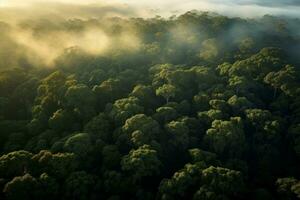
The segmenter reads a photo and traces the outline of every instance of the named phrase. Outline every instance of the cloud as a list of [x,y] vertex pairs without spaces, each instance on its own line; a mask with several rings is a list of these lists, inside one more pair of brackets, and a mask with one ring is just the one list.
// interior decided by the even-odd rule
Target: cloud
[[184,0],[186,1],[178,0],[138,0],[119,0],[118,2],[128,3],[129,7],[141,9],[147,9],[152,11],[152,14],[168,15],[176,13],[179,14],[183,13],[189,10],[196,10],[213,11],[232,16],[252,17],[261,16],[267,14],[278,15],[295,16],[300,17],[300,0]]
[[235,2],[242,5],[256,5],[268,7],[281,7],[298,6],[299,8],[300,4],[300,1],[298,0],[239,0]]
[[[44,13],[50,12],[53,13],[59,13],[64,12],[65,15],[71,17],[79,13],[83,17],[102,17],[103,13],[112,15],[132,17],[152,17],[155,15],[169,16],[175,14],[173,13],[180,14],[190,10],[196,10],[213,11],[232,16],[253,17],[259,16],[267,14],[278,15],[295,16],[300,17],[300,0],[184,0],[186,1],[178,0],[101,0],[25,0],[0,0],[2,2],[1,6],[4,7],[24,7],[38,7]],[[64,11],[68,8],[68,12]]]
[[93,18],[116,17],[126,17],[137,16],[141,15],[137,11],[125,4],[119,4],[112,1],[108,3],[101,1],[94,2],[93,0],[86,1],[85,3],[80,3],[83,1],[61,1],[57,0],[53,1],[49,0],[40,0],[42,1],[33,0],[25,1],[13,0],[5,4],[5,3],[0,6],[0,21],[18,22],[23,21],[28,19],[33,20],[37,20],[42,18],[51,20],[58,19],[70,19],[74,18],[85,19]]
[[[56,3],[73,4],[83,4],[98,3],[101,1],[97,0],[63,0],[0,0],[2,6],[26,6],[38,3]],[[103,3],[103,1],[100,2]]]

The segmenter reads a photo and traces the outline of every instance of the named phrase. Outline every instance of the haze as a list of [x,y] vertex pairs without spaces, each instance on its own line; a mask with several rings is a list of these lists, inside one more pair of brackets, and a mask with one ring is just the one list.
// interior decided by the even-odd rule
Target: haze
[[[138,16],[149,17],[155,15],[159,15],[168,16],[176,14],[181,14],[186,11],[195,9],[197,10],[214,11],[223,14],[234,16],[250,17],[257,16],[261,16],[266,14],[290,16],[300,16],[300,1],[296,0],[230,0],[188,0],[184,1],[178,0],[154,0],[150,1],[146,0],[112,0],[108,1],[98,0],[29,0],[25,1],[21,0],[0,0],[0,7],[19,7],[30,6],[38,4],[52,4],[52,6],[60,4],[69,4],[85,6],[93,4],[94,9],[105,6],[114,7],[119,10],[124,9],[129,16]],[[40,6],[40,9],[45,9],[44,7]]]
[[[29,57],[30,62],[40,62],[44,65],[51,65],[53,61],[66,49],[73,47],[79,47],[83,50],[91,54],[102,55],[109,52],[113,49],[118,48],[138,50],[142,42],[140,36],[136,34],[135,27],[126,27],[122,34],[114,36],[104,31],[111,23],[104,20],[99,24],[91,27],[85,28],[78,32],[73,32],[61,27],[66,20],[80,19],[81,20],[100,19],[116,17],[126,18],[135,17],[151,18],[159,15],[163,17],[178,16],[190,10],[207,11],[211,11],[231,17],[233,16],[244,17],[259,17],[266,14],[292,16],[299,16],[299,2],[291,0],[285,1],[272,1],[266,0],[262,1],[252,0],[242,1],[224,0],[226,1],[214,0],[210,1],[206,0],[189,0],[185,1],[177,0],[154,0],[150,1],[146,0],[114,0],[108,1],[96,0],[0,0],[0,18],[2,22],[9,24],[10,29],[4,29],[9,32],[7,41],[11,41],[18,46],[18,49],[25,49],[22,53]],[[186,43],[186,34],[201,36],[198,34],[194,34],[193,28],[181,27],[173,27],[170,31],[177,42]],[[37,33],[43,27],[50,32],[44,32],[40,37]],[[17,51],[13,51],[15,55]]]

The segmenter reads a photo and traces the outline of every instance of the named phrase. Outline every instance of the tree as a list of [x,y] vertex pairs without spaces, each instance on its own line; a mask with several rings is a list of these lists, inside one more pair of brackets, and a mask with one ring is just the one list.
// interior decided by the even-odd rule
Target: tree
[[65,198],[69,199],[80,200],[90,199],[94,188],[95,186],[95,181],[93,176],[89,174],[84,171],[76,171],[78,172],[74,172],[66,179],[64,187],[65,191]]
[[95,69],[97,70],[94,70],[87,76],[89,85],[93,86],[99,84],[105,80],[106,78],[107,80],[107,75],[104,70],[100,69]]
[[37,95],[35,99],[35,103],[32,109],[33,118],[29,124],[30,133],[35,134],[47,128],[49,117],[51,117],[55,111],[59,109],[64,99],[64,95],[66,90],[66,82],[67,80],[66,75],[59,71],[55,71],[47,77],[43,79],[38,87],[37,91]]
[[61,134],[53,130],[46,130],[38,135],[38,136],[31,138],[27,143],[25,147],[28,151],[34,152],[36,153],[41,151],[42,150],[43,150],[51,148],[54,143],[59,139],[60,135]]
[[183,169],[180,170],[174,173],[174,175],[169,179],[163,179],[160,184],[159,187],[159,195],[160,199],[166,200],[177,199],[182,199],[189,195],[187,192],[192,188],[193,188],[199,184],[200,184],[200,180],[202,175],[202,171],[205,167],[205,164],[186,164]]
[[[45,98],[51,98],[51,103],[58,105],[62,99],[64,94],[66,90],[65,84],[66,82],[66,76],[61,71],[58,71],[54,72],[44,79],[43,78],[42,83],[38,88],[37,101],[46,106],[44,103],[46,103],[45,100]],[[46,111],[51,111],[49,107],[48,108],[44,108],[48,110]]]
[[59,180],[58,181],[63,179],[78,168],[78,161],[76,160],[76,156],[72,153],[62,153],[52,154],[50,151],[44,150],[38,153],[31,158],[32,162],[32,171],[36,174],[40,174],[45,172],[50,176],[55,178]]
[[104,113],[100,113],[100,114],[91,119],[90,121],[85,124],[84,128],[84,132],[88,133],[91,137],[95,138],[99,138],[104,141],[107,142],[111,141],[112,137],[111,133],[112,125],[108,118]]
[[242,176],[240,172],[224,168],[210,166],[212,167],[207,168],[202,171],[202,177],[201,181],[202,185],[198,191],[194,195],[193,199],[198,200],[202,199],[206,200],[215,199],[226,199],[230,198],[237,197],[239,193],[243,192],[244,183],[243,180]]
[[167,84],[162,85],[164,86],[159,87],[156,91],[156,95],[158,96],[162,96],[166,99],[166,103],[168,103],[170,98],[173,97],[175,97],[176,89],[173,85]]
[[285,199],[294,199],[295,197],[299,198],[300,196],[300,181],[292,177],[289,177],[285,178],[281,178],[277,179],[276,183],[277,187],[277,190],[280,195],[282,195],[282,198]]
[[27,200],[38,199],[39,188],[39,184],[37,180],[29,174],[27,172],[27,174],[13,178],[11,181],[6,184],[3,190],[8,200],[15,200],[22,199]]
[[194,107],[195,107],[197,111],[204,111],[209,109],[209,96],[207,94],[203,93],[200,93],[198,94],[193,97]]
[[81,158],[84,159],[82,158],[86,159],[86,157],[90,152],[92,149],[93,148],[92,143],[90,136],[86,133],[78,133],[72,136],[67,139],[64,145],[64,149],[69,152],[75,153],[77,155]]
[[42,173],[44,174],[41,174],[37,181],[38,181],[39,185],[39,187],[41,191],[39,195],[39,198],[47,200],[50,200],[54,198],[58,198],[59,196],[59,187],[60,187],[58,183],[54,178],[49,176],[47,173]]
[[206,143],[211,151],[224,156],[234,157],[238,157],[241,156],[245,149],[245,135],[244,135],[242,119],[239,117],[233,117],[228,121],[216,120],[212,122],[211,128],[206,131],[206,134],[204,138],[205,143]]
[[163,106],[165,107],[160,107],[156,109],[156,113],[153,116],[154,120],[155,119],[162,124],[164,124],[176,119],[178,117],[178,113],[177,112],[174,108],[170,107],[169,107]]
[[208,165],[212,165],[219,164],[219,161],[217,159],[217,155],[213,153],[209,152],[196,148],[192,149],[189,149],[189,153],[193,163],[203,162]]
[[211,109],[210,110],[201,112],[198,113],[198,117],[203,123],[204,121],[204,123],[209,125],[210,124],[215,120],[221,120],[225,118],[224,114],[221,110]]
[[218,64],[217,68],[216,68],[220,76],[227,76],[229,75],[229,71],[232,66],[233,65],[227,62],[224,63],[219,65]]
[[296,153],[299,158],[300,154],[300,124],[295,124],[290,127],[289,128],[288,132],[291,139],[290,138],[291,145],[293,148],[294,152],[296,152]]
[[[270,130],[271,126],[277,126],[277,129],[279,132],[280,128],[279,123],[280,121],[283,122],[283,119],[278,116],[274,116],[271,112],[267,110],[255,109],[247,109],[245,111],[247,119],[252,125],[254,127],[255,127],[256,132],[261,131],[266,131]],[[275,131],[274,134],[276,134]]]
[[252,83],[249,79],[244,76],[232,76],[234,77],[230,77],[228,81],[230,87],[232,87],[235,91],[236,94],[238,94],[242,92],[246,92],[249,88],[253,87]]
[[103,180],[104,178],[103,185],[105,190],[109,195],[113,195],[111,199],[119,199],[121,198],[118,196],[122,196],[122,194],[126,194],[126,192],[129,192],[134,193],[134,191],[136,188],[131,178],[132,177],[125,177],[124,174],[118,171],[110,170],[106,170],[103,175],[104,175]]
[[267,84],[271,85],[274,89],[273,98],[274,100],[276,98],[278,89],[280,89],[288,95],[290,96],[294,96],[296,91],[297,91],[298,84],[296,84],[297,77],[297,73],[295,68],[293,66],[287,65],[286,66],[277,72],[272,71],[265,76],[264,80]]
[[124,87],[126,84],[124,86],[124,84],[120,79],[110,78],[100,83],[102,84],[93,87],[93,91],[95,94],[97,98],[97,106],[103,109],[106,104],[110,102],[113,102],[118,99],[125,97],[125,95],[128,89]]
[[271,112],[267,110],[255,109],[249,109],[245,110],[246,116],[246,122],[249,124],[247,129],[250,140],[252,141],[249,145],[249,149],[251,153],[256,160],[255,165],[259,170],[254,170],[254,165],[252,168],[255,173],[259,173],[258,175],[262,177],[266,181],[272,181],[272,175],[281,172],[280,165],[282,164],[277,162],[280,155],[279,147],[281,146],[281,133],[282,129],[280,124],[283,124],[283,120],[278,117],[275,117]]
[[28,76],[25,81],[21,84],[18,85],[12,92],[10,99],[10,103],[8,105],[10,108],[12,104],[16,105],[19,105],[15,107],[16,111],[13,111],[19,114],[16,116],[20,119],[27,119],[31,117],[31,109],[34,103],[34,98],[36,97],[37,93],[37,89],[39,81],[35,76]]
[[116,101],[115,102],[110,109],[107,106],[107,110],[109,110],[109,112],[108,116],[115,121],[117,125],[123,125],[127,119],[137,114],[143,113],[144,111],[143,107],[139,106],[140,100],[134,97],[128,97],[130,98],[126,98],[120,99]]
[[155,90],[150,86],[146,85],[136,85],[130,94],[130,96],[132,96],[138,98],[143,106],[144,107],[148,109],[151,109],[157,105]]
[[115,145],[108,145],[104,147],[102,151],[102,155],[103,167],[107,168],[108,169],[112,169],[120,165],[121,155],[119,151],[117,146]]
[[217,84],[220,80],[219,79],[216,75],[214,70],[212,70],[212,68],[200,66],[195,66],[190,69],[190,70],[194,72],[195,76],[194,78],[195,78],[196,83],[198,86],[197,91],[205,91],[211,88],[211,85]]
[[2,97],[0,97],[0,120],[4,118],[5,110],[6,106],[7,107],[9,99],[8,101],[8,98]]
[[147,176],[153,176],[159,174],[161,165],[161,163],[158,158],[156,150],[150,149],[152,148],[148,145],[144,145],[135,150],[131,150],[128,155],[126,155],[123,157],[121,162],[122,170],[127,171],[129,171],[131,175],[132,175],[134,180],[138,181],[144,177]]
[[213,99],[209,101],[210,106],[214,109],[222,111],[224,113],[228,113],[229,107],[226,101],[217,99]]
[[282,49],[278,48],[274,48],[270,47],[271,48],[265,48],[261,49],[259,53],[255,54],[248,58],[243,60],[236,61],[230,68],[228,72],[229,77],[232,77],[237,76],[242,77],[240,76],[246,77],[251,80],[260,80],[262,81],[267,74],[272,71],[281,67],[281,65],[285,63],[284,59],[282,59],[283,52]]
[[165,130],[167,133],[169,138],[169,142],[172,146],[176,148],[185,149],[188,147],[189,143],[189,128],[182,122],[174,121],[172,121],[165,125]]
[[231,106],[234,113],[237,114],[241,113],[245,110],[250,108],[254,106],[253,105],[246,97],[239,97],[236,95],[233,96],[227,100],[227,103]]
[[163,78],[167,81],[168,84],[166,85],[171,85],[175,87],[176,99],[177,100],[184,101],[182,100],[188,99],[192,97],[196,91],[197,87],[195,87],[196,83],[196,74],[194,70],[188,69],[190,70],[182,69],[175,69],[166,74],[167,75]]
[[95,115],[95,108],[96,98],[93,92],[90,88],[85,85],[81,84],[77,84],[79,85],[74,85],[68,88],[68,89],[65,94],[66,104],[66,106],[74,110],[80,117],[83,121],[86,121]]
[[10,178],[23,175],[28,172],[31,161],[32,154],[29,152],[22,150],[18,151],[11,152],[0,157],[0,176],[6,178]]
[[26,141],[26,134],[21,132],[15,132],[17,133],[12,133],[9,135],[7,140],[5,144],[4,143],[4,148],[3,148],[5,152],[11,152],[19,150],[24,148]]
[[73,113],[66,110],[60,109],[53,113],[53,114],[50,118],[48,122],[50,127],[56,131],[60,131],[58,132],[65,131],[70,131],[70,128],[72,131],[72,123],[74,123],[74,120]]
[[159,139],[159,135],[161,131],[160,127],[157,121],[153,120],[151,117],[147,117],[147,116],[143,114],[139,114],[132,117],[127,120],[122,128],[123,132],[127,134],[131,139],[134,144],[138,146],[145,144],[149,144],[153,142],[151,141],[157,140]]

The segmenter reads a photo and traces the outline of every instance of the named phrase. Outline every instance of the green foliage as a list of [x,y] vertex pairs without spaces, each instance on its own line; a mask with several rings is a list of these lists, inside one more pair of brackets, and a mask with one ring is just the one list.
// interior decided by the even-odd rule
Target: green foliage
[[160,87],[156,90],[156,94],[157,96],[161,96],[165,98],[167,103],[168,103],[170,98],[173,97],[175,97],[176,88],[172,85],[168,84],[164,84],[164,85]]
[[229,99],[228,99],[227,103],[231,106],[234,113],[237,114],[242,112],[247,109],[251,108],[253,106],[251,102],[245,97],[239,97],[235,95],[233,96]]
[[110,78],[104,81],[99,85],[94,86],[93,89],[94,93],[95,93],[98,100],[97,105],[101,108],[103,108],[107,103],[111,103],[118,99],[119,99],[125,96],[124,93],[126,93],[127,89],[128,88],[125,88],[121,80],[119,79]]
[[95,115],[94,107],[96,102],[96,98],[93,92],[90,88],[85,85],[81,84],[83,85],[75,85],[68,88],[65,94],[66,103],[67,107],[74,109],[74,111],[78,113],[81,118],[85,120],[89,119],[93,116]]
[[289,65],[286,65],[286,66],[277,72],[273,72],[273,71],[269,73],[265,76],[264,80],[266,83],[271,85],[274,89],[274,99],[276,96],[278,88],[279,89],[285,93],[286,95],[293,96],[297,95],[299,91],[297,90],[299,89],[298,86],[299,86],[296,81],[297,79],[297,73],[294,67]]
[[76,159],[75,155],[71,153],[61,153],[53,154],[48,151],[45,150],[41,151],[32,157],[32,171],[38,174],[43,172],[47,172],[50,176],[55,177],[59,179],[62,179],[75,170],[78,166],[78,162]]
[[189,143],[189,128],[182,122],[174,121],[172,121],[165,125],[165,131],[167,132],[169,140],[172,146],[177,147],[175,148],[185,149],[188,147]]
[[19,150],[23,148],[25,144],[26,140],[26,135],[23,133],[18,132],[16,133],[11,133],[8,137],[6,143],[4,145],[4,151],[6,152],[10,152]]
[[130,94],[130,96],[132,96],[137,98],[140,100],[140,104],[144,106],[143,107],[150,109],[156,106],[157,102],[156,101],[156,96],[155,92],[151,86],[142,85],[138,85],[134,87],[134,88]]
[[38,180],[40,189],[42,191],[40,194],[40,198],[49,200],[54,198],[58,198],[59,194],[59,185],[55,178],[49,176],[47,173],[42,173],[44,174],[41,174]]
[[153,140],[157,139],[161,131],[160,127],[157,121],[153,120],[151,117],[147,117],[147,116],[143,114],[139,114],[132,117],[127,120],[122,128],[122,129],[125,133],[129,135],[134,144],[138,145],[139,146],[143,144],[150,144]]
[[143,107],[139,106],[139,101],[137,98],[133,97],[129,97],[129,98],[120,99],[116,101],[115,102],[110,110],[108,115],[119,125],[123,125],[126,120],[131,117],[137,114],[143,113],[144,111]]
[[202,171],[202,184],[203,184],[198,191],[194,194],[193,199],[198,200],[202,199],[206,200],[215,199],[229,199],[232,197],[236,197],[243,189],[243,180],[241,175],[240,172],[227,169],[226,168],[216,167],[210,166],[212,167],[207,168]]
[[214,191],[219,195],[229,195],[229,196],[237,194],[243,189],[243,179],[240,172],[219,167],[212,167],[212,166],[202,171],[202,180],[204,185],[212,191]]
[[94,177],[91,175],[90,175],[83,171],[77,171],[79,172],[74,172],[66,179],[64,188],[66,192],[65,197],[67,199],[82,200],[89,199],[92,191],[95,185]]
[[239,117],[233,117],[228,121],[216,120],[212,122],[211,128],[206,131],[206,136],[205,134],[204,140],[207,144],[210,150],[216,153],[220,154],[224,156],[237,157],[241,156],[245,149],[245,135],[244,135],[242,119]]
[[53,113],[54,114],[50,117],[49,122],[49,127],[55,130],[55,131],[59,131],[59,132],[63,131],[67,131],[72,128],[72,124],[74,121],[72,113],[65,110],[60,109]]
[[173,175],[171,179],[165,179],[161,182],[159,187],[160,199],[165,200],[177,199],[181,199],[185,197],[188,190],[192,187],[198,184],[202,175],[203,165],[198,165],[186,164],[184,168]]
[[210,152],[204,151],[200,149],[194,148],[195,149],[190,149],[189,152],[190,155],[193,163],[202,162],[209,164],[217,164],[218,162],[217,158],[217,154],[212,153]]
[[39,185],[37,180],[29,174],[25,174],[24,176],[19,176],[14,178],[9,182],[5,185],[3,192],[4,192],[8,200],[15,200],[22,199],[27,200],[38,199],[37,197],[39,190]]
[[[299,30],[300,24],[298,19],[268,16],[253,19],[231,18],[208,12],[191,11],[178,16],[147,18],[129,18],[105,16],[89,20],[83,16],[68,20],[63,17],[26,19],[26,14],[18,23],[0,22],[0,199],[28,199],[32,200],[73,199],[112,199],[179,200],[183,199],[206,200],[266,199],[293,200],[300,197],[299,169],[300,165],[300,127]],[[109,7],[104,7],[113,13],[121,11]],[[96,10],[87,9],[87,14]]]
[[122,165],[122,170],[127,171],[129,171],[131,175],[132,175],[134,180],[138,181],[142,178],[146,176],[151,176],[156,175],[159,173],[159,169],[161,165],[161,163],[158,158],[156,150],[150,149],[152,148],[148,145],[144,145],[135,150],[131,150],[128,155],[126,155],[122,158],[121,167]]
[[193,98],[194,106],[197,111],[204,111],[208,109],[209,107],[209,97],[208,95],[203,93],[200,93],[196,95]]
[[290,127],[289,132],[289,134],[292,139],[292,145],[294,149],[294,150],[299,157],[300,155],[300,131],[299,133],[300,129],[300,124],[296,124],[296,125]]
[[108,145],[104,147],[102,151],[103,166],[109,169],[118,166],[120,164],[121,156],[120,152],[118,151],[118,147],[115,145]]
[[31,160],[32,155],[31,153],[23,150],[19,150],[21,151],[14,151],[0,157],[0,171],[1,177],[4,177],[11,178],[15,176],[19,176],[26,172],[30,163],[30,158]]
[[84,132],[86,132],[93,136],[95,138],[99,138],[103,140],[103,141],[107,141],[107,142],[111,140],[110,129],[111,131],[111,124],[107,116],[104,115],[106,114],[101,113],[100,114],[92,119],[87,123],[86,124],[84,128]]
[[277,180],[276,184],[278,188],[278,192],[283,196],[281,197],[288,199],[292,199],[296,197],[299,198],[300,196],[300,183],[297,179],[290,177],[286,178],[281,178]]
[[173,120],[178,116],[177,112],[174,108],[170,107],[159,107],[156,111],[155,115],[153,117],[159,122],[163,124],[164,124]]
[[74,153],[80,157],[85,158],[92,148],[92,144],[90,136],[86,133],[78,133],[73,136],[69,137],[66,141],[64,145],[64,149],[69,152],[73,152]]

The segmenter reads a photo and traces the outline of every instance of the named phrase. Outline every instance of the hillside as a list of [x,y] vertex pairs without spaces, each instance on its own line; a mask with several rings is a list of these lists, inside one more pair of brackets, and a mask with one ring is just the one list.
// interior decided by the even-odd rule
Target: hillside
[[229,17],[209,12],[191,11],[181,15],[172,17],[138,18],[108,17],[97,18],[40,18],[20,20],[16,23],[5,19],[0,23],[0,186],[0,199],[17,200],[48,200],[56,199],[89,200],[104,199],[115,200],[122,199],[165,200],[182,199],[205,200],[274,200],[292,200],[300,197],[300,19],[267,15],[263,17],[250,19]]

